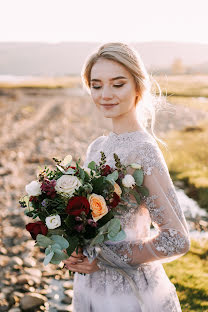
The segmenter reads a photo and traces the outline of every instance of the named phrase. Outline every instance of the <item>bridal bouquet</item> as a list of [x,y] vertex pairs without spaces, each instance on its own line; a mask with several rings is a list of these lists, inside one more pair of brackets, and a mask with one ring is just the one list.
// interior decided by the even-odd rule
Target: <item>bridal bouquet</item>
[[[125,209],[128,199],[127,195],[132,194],[139,204],[142,196],[148,195],[148,190],[142,185],[143,181],[143,171],[140,165],[135,163],[128,166],[122,165],[118,156],[114,153],[115,165],[115,169],[106,164],[106,155],[101,151],[101,159],[98,166],[93,160],[89,163],[87,168],[80,167],[80,159],[77,161],[75,166],[71,166],[72,156],[68,155],[63,161],[53,158],[56,164],[55,169],[52,170],[47,167],[38,175],[38,178],[30,183],[25,187],[27,195],[22,198],[19,202],[24,211],[25,215],[32,218],[35,222],[29,223],[25,226],[35,241],[35,245],[45,248],[45,255],[44,264],[58,264],[69,257],[74,250],[78,251],[78,247],[83,247],[88,246],[92,249],[106,241],[121,241],[127,236],[122,228],[118,217],[122,208]],[[133,175],[127,174],[127,166],[135,169]]]

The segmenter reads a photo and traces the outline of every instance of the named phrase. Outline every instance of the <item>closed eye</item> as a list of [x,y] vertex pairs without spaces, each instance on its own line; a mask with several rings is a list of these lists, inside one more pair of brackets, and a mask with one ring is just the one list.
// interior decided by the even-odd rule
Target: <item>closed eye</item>
[[[113,87],[119,88],[123,86],[124,84],[125,83],[121,84],[113,85]],[[96,89],[100,89],[102,87],[100,86],[92,86],[92,88]]]

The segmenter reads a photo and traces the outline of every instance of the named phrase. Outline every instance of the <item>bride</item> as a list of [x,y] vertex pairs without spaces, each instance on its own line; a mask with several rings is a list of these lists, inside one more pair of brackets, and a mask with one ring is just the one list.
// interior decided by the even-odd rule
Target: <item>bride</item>
[[[93,160],[98,164],[100,160],[100,150],[106,154],[106,163],[115,168],[113,153],[117,154],[123,164],[137,163],[141,165],[144,171],[144,185],[149,189],[149,195],[144,198],[139,206],[130,194],[130,202],[119,217],[127,235],[126,239],[120,242],[106,242],[101,245],[101,255],[90,263],[80,249],[78,255],[74,252],[71,257],[64,261],[66,267],[75,273],[74,284],[73,312],[177,312],[181,310],[175,287],[168,278],[161,263],[172,261],[188,252],[190,245],[189,234],[185,218],[178,201],[173,183],[170,177],[168,169],[156,140],[160,141],[154,133],[154,111],[151,123],[152,135],[146,129],[145,112],[155,107],[151,95],[149,77],[137,52],[127,44],[117,42],[102,45],[97,52],[91,55],[83,66],[82,79],[98,109],[103,113],[104,117],[112,119],[113,130],[109,135],[96,138],[88,147],[84,166],[87,167],[88,163]],[[154,236],[150,231],[151,222],[156,230]]]

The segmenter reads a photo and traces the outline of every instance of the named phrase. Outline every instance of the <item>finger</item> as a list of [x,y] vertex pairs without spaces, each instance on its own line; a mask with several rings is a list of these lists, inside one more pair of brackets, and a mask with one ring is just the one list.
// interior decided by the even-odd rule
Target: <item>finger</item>
[[69,266],[71,265],[66,265],[66,268],[73,272],[84,273],[88,273],[88,270],[87,269],[83,267],[79,267],[79,265]]
[[65,264],[72,264],[83,263],[84,261],[84,259],[78,259],[80,258],[76,259],[71,258],[63,261]]

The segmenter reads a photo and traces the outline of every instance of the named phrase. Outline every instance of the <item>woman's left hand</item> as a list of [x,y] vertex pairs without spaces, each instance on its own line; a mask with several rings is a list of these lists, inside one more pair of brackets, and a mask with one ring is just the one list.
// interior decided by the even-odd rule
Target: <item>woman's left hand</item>
[[65,263],[65,267],[71,271],[73,272],[84,273],[89,274],[97,271],[101,269],[97,266],[97,259],[95,259],[91,264],[89,261],[87,257],[82,258],[84,259],[78,261],[78,262],[73,264],[71,260],[67,260],[69,259],[62,261]]

